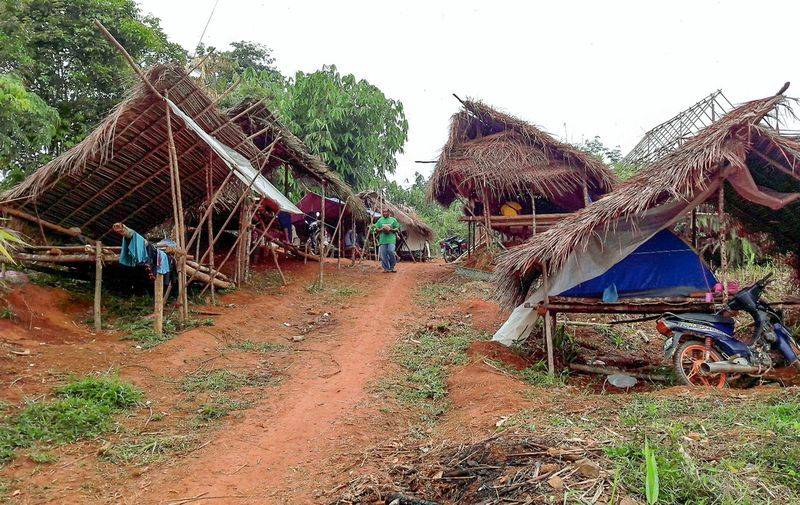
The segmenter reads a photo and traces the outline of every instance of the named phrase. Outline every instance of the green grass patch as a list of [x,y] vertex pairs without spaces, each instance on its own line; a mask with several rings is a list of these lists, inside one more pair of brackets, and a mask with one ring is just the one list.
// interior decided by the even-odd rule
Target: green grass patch
[[461,284],[451,280],[444,282],[438,282],[421,285],[416,294],[416,300],[421,305],[430,307],[452,299],[454,295],[458,293],[462,288]]
[[172,455],[187,452],[196,444],[196,438],[191,435],[144,435],[103,448],[100,454],[103,458],[115,464],[130,464],[142,466],[161,461]]
[[43,451],[32,451],[27,455],[34,463],[41,464],[49,464],[54,462],[58,460],[56,456],[49,452]]
[[[280,292],[280,288],[283,287],[283,282],[278,272],[273,270],[268,271],[254,272],[248,286],[259,294],[276,294]],[[289,278],[287,274],[287,283],[290,283]]]
[[227,344],[228,349],[234,349],[249,352],[255,352],[265,354],[272,354],[272,353],[285,351],[290,347],[285,344],[269,342],[255,342],[248,340],[246,340]]
[[222,369],[218,370],[197,372],[187,376],[183,379],[181,384],[182,388],[185,392],[222,392],[235,390],[244,387],[252,387],[269,385],[275,382],[275,378],[269,375],[263,374],[247,374]]
[[164,319],[163,326],[163,335],[157,335],[154,330],[153,324],[153,320],[149,318],[140,318],[132,320],[127,319],[116,323],[116,327],[120,330],[126,333],[123,340],[134,340],[142,349],[149,349],[161,344],[172,339],[179,333],[200,326],[212,326],[214,323],[213,319],[208,318],[204,319],[190,319],[184,322],[180,321],[177,318],[169,317]]
[[197,410],[197,420],[201,423],[208,423],[218,420],[227,416],[232,412],[249,408],[251,406],[251,402],[233,399],[224,395],[220,395],[207,402],[202,404]]
[[564,385],[568,373],[552,375],[548,375],[547,364],[545,361],[540,361],[522,370],[518,370],[499,360],[486,359],[491,365],[521,380],[530,385],[538,387],[559,387]]
[[448,325],[442,324],[435,328],[420,330],[398,345],[394,351],[394,359],[404,370],[401,375],[386,380],[380,385],[381,389],[392,393],[395,398],[403,404],[415,406],[421,410],[425,419],[432,420],[446,411],[449,405],[447,398],[448,392],[446,382],[448,372],[451,367],[466,363],[468,358],[465,352],[472,342],[488,338],[488,335],[481,333],[466,325]]
[[16,416],[7,416],[0,424],[0,460],[8,460],[13,458],[17,448],[32,446],[36,443],[47,445],[68,443],[87,438],[93,438],[114,428],[113,414],[132,407],[142,400],[142,393],[137,389],[113,376],[91,376],[72,381],[54,391],[54,398],[48,401],[30,403]]
[[306,290],[309,294],[320,295],[324,296],[328,301],[339,301],[349,297],[361,295],[362,291],[356,287],[329,279],[327,280],[321,286],[318,280],[306,286]]

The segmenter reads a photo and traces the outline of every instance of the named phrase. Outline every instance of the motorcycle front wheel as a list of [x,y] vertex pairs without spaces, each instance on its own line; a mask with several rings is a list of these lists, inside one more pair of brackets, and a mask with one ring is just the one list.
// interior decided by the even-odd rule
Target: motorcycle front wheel
[[703,374],[700,368],[703,363],[707,362],[715,362],[723,360],[722,356],[712,347],[708,352],[708,359],[706,359],[706,349],[702,342],[695,340],[690,340],[681,344],[676,351],[674,355],[674,366],[676,375],[679,383],[690,386],[699,387],[714,387],[720,389],[724,388],[728,379],[727,373],[709,374]]

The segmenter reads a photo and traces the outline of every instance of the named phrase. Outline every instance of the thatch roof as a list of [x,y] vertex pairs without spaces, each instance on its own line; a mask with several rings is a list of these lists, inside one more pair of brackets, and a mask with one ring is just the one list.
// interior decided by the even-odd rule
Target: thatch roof
[[463,110],[452,117],[449,137],[441,153],[431,179],[428,195],[444,206],[449,206],[458,196],[481,200],[484,186],[496,198],[516,196],[533,192],[568,210],[574,210],[582,205],[583,180],[586,179],[590,194],[594,198],[611,190],[617,180],[614,174],[598,159],[568,144],[561,142],[539,129],[510,115],[498,111],[478,101],[465,101]]
[[366,211],[350,187],[318,156],[309,152],[304,143],[279,121],[277,117],[260,101],[245,99],[228,111],[228,116],[237,123],[259,148],[263,149],[272,143],[275,138],[280,137],[273,151],[273,157],[268,166],[268,171],[287,164],[291,167],[295,176],[315,185],[327,184],[328,194],[336,194],[344,201],[350,201],[357,214],[364,214]]
[[[0,196],[5,204],[20,208],[45,220],[67,227],[79,227],[87,237],[106,238],[110,242],[118,239],[108,232],[114,222],[122,221],[143,234],[170,219],[173,215],[166,127],[166,104],[141,81],[87,138],[71,149],[37,170],[17,186]],[[263,162],[263,154],[246,136],[242,129],[216,108],[211,98],[185,72],[181,65],[156,65],[147,72],[147,78],[162,95],[166,95],[206,132],[233,149],[258,168]],[[172,122],[180,173],[184,208],[188,211],[201,205],[206,197],[206,167],[212,153],[209,147],[176,116]],[[231,170],[219,159],[214,159],[211,179],[216,189]],[[244,187],[236,180],[233,187]]]
[[430,242],[434,237],[434,232],[418,215],[415,210],[408,206],[395,204],[381,197],[376,191],[368,190],[359,193],[358,195],[366,207],[376,212],[380,212],[383,206],[391,210],[404,229],[411,229]]
[[[494,275],[501,300],[508,307],[521,303],[541,275],[544,264],[551,275],[560,270],[573,252],[584,250],[593,238],[603,239],[619,222],[632,221],[646,210],[672,202],[690,202],[721,181],[731,169],[747,169],[757,185],[769,192],[800,193],[800,143],[782,136],[776,131],[760,123],[765,116],[778,107],[787,106],[788,100],[780,94],[741,105],[687,141],[677,150],[643,169],[615,190],[588,207],[566,217],[554,227],[533,237],[520,246],[503,254]],[[776,211],[756,204],[737,192],[728,181],[726,185],[726,210],[748,231],[768,233],[779,250],[794,251],[800,241],[800,203],[795,201]]]

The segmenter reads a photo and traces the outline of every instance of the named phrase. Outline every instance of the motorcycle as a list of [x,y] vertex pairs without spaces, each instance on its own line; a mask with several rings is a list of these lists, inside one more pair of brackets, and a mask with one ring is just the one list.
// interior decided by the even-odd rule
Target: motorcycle
[[[657,321],[656,328],[666,339],[664,349],[666,357],[671,358],[679,382],[691,386],[708,386],[723,388],[729,383],[740,382],[746,385],[758,381],[767,372],[777,367],[791,366],[800,371],[800,347],[794,337],[784,324],[782,311],[775,309],[760,298],[772,278],[771,274],[733,295],[718,313],[711,314],[705,313],[663,314]],[[753,319],[754,327],[752,341],[749,345],[734,337],[734,316],[737,311],[744,311]]]
[[309,226],[309,250],[315,255],[321,255],[320,244],[322,244],[325,251],[330,247],[329,237],[327,231],[319,216],[318,212],[313,222]]
[[457,236],[453,236],[440,241],[440,251],[445,261],[449,263],[454,261],[460,257],[467,249],[467,244],[466,240]]

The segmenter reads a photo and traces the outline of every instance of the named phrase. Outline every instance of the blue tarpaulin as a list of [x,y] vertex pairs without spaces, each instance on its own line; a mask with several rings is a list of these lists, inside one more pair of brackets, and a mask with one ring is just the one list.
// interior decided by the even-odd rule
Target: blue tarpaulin
[[692,293],[712,291],[717,281],[703,261],[690,246],[668,230],[662,230],[642,244],[632,253],[614,265],[604,273],[592,279],[582,282],[559,295],[568,297],[604,298],[604,301],[615,301],[614,298],[681,296],[687,296]]

